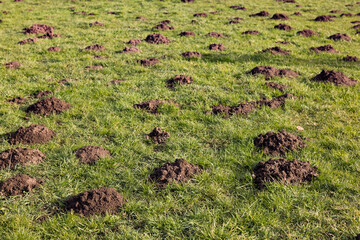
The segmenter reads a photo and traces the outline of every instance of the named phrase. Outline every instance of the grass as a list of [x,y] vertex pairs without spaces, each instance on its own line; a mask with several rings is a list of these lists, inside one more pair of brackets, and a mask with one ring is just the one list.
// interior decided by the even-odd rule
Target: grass
[[[348,9],[345,2],[332,0],[324,1],[297,0],[302,7],[269,0],[243,1],[248,11],[235,11],[229,6],[238,5],[239,1],[207,0],[185,5],[178,0],[155,1],[63,1],[57,0],[16,2],[5,0],[0,5],[0,11],[8,10],[8,14],[0,14],[0,40],[1,64],[12,61],[19,61],[23,66],[16,71],[0,67],[0,134],[5,134],[32,123],[43,124],[57,133],[56,139],[45,145],[32,145],[48,155],[43,164],[0,171],[0,181],[21,173],[45,179],[43,187],[23,197],[11,197],[0,201],[0,234],[5,239],[351,239],[360,233],[360,205],[359,201],[360,145],[360,87],[339,87],[312,82],[309,80],[323,69],[340,71],[360,81],[359,64],[343,62],[341,58],[347,55],[360,56],[360,40],[350,21],[360,20],[358,16],[338,18],[328,24],[310,21],[335,9],[355,13],[360,12],[360,4]],[[285,186],[275,183],[260,191],[255,189],[252,180],[252,170],[257,163],[270,158],[253,146],[253,138],[262,133],[284,129],[308,138],[307,147],[298,152],[288,153],[285,158],[307,161],[319,167],[320,175],[311,185]],[[281,92],[266,87],[264,77],[251,76],[245,73],[258,65],[268,65],[280,68],[289,68],[302,74],[296,79],[274,79],[291,87],[288,91],[299,98],[287,101],[286,107],[274,110],[265,107],[245,116],[224,117],[204,113],[217,104],[229,105],[279,96]],[[118,215],[84,218],[62,211],[64,200],[75,194],[102,186],[113,187],[129,201]],[[183,158],[208,170],[189,183],[169,186],[160,192],[147,180],[152,169],[177,158]],[[52,90],[55,96],[70,103],[73,108],[61,114],[44,117],[32,115],[25,119],[25,109],[34,99],[21,106],[5,103],[8,99],[18,96],[27,97],[39,90]],[[144,39],[158,22],[169,18],[176,30],[160,32],[173,41],[168,45],[154,45],[143,42],[137,46],[143,52],[134,54],[115,53],[126,46],[125,42],[133,38]],[[34,44],[16,45],[18,41],[28,38],[21,31],[35,23],[43,23],[54,27],[61,38],[41,40]],[[100,145],[112,152],[112,158],[103,159],[92,166],[81,164],[75,157],[75,150],[85,145]],[[132,108],[133,104],[156,98],[174,100],[181,107],[165,106],[160,109],[161,114],[154,115]],[[271,14],[280,12],[289,14],[291,19],[285,22],[297,30],[287,32],[273,29],[274,25],[282,22],[259,17],[251,18],[247,15],[267,9]],[[144,138],[156,126],[169,132],[171,137],[166,145],[158,147]],[[179,86],[174,90],[166,88],[166,81],[176,74],[193,75],[194,83],[187,86]],[[294,42],[281,47],[292,52],[288,57],[257,53],[281,40]],[[309,47],[331,44],[341,53],[335,54],[313,54]],[[350,42],[334,42],[325,38],[337,32],[348,33],[354,40]],[[160,58],[161,63],[152,67],[144,68],[135,61],[150,57]],[[318,37],[305,38],[298,36],[295,32],[309,27],[319,33]],[[203,18],[196,18],[197,24],[191,24],[192,14],[216,10],[223,12]],[[186,51],[198,51],[204,55],[201,59],[185,60],[180,54]],[[105,45],[107,50],[99,53],[82,51],[85,47],[97,43]],[[214,52],[207,49],[210,43],[223,43],[228,49],[223,52]],[[216,39],[203,36],[210,31],[225,33],[228,38]],[[75,7],[75,11],[94,12],[95,16],[74,15],[68,7]],[[84,67],[96,64],[105,66],[103,70],[85,71]],[[195,31],[196,37],[178,37],[180,31]],[[240,24],[226,25],[231,17],[245,18]],[[240,33],[247,30],[258,30],[261,34],[257,36],[245,36]],[[3,136],[0,140],[1,151],[12,147]],[[63,50],[58,53],[46,52],[50,46],[59,46]],[[104,23],[105,27],[89,27],[89,23],[97,20]],[[107,85],[113,79],[127,80],[119,85]],[[92,59],[97,54],[109,57],[102,60]],[[70,82],[64,86],[57,82],[65,78]],[[135,20],[136,16],[146,16],[148,21]],[[295,11],[301,11],[304,16],[292,16]],[[296,126],[301,126],[306,130],[298,132]],[[110,16],[109,11],[120,12]]]

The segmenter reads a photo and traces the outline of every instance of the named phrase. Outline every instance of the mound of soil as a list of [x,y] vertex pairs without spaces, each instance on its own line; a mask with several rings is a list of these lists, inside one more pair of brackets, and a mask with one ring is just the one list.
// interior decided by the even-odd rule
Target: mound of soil
[[136,104],[133,105],[134,108],[139,109],[143,109],[151,113],[156,114],[158,113],[157,108],[166,102],[165,100],[154,99],[156,100],[151,100],[143,102]]
[[235,6],[230,6],[231,9],[240,10],[245,10],[247,9],[243,6],[239,5],[233,5]]
[[274,82],[266,82],[265,85],[271,88],[277,89],[283,92],[287,87],[288,89],[288,86],[283,84],[281,84]]
[[41,34],[48,33],[52,34],[54,30],[54,27],[49,26],[44,24],[33,24],[31,27],[23,29],[25,34]]
[[285,130],[281,130],[283,131],[275,132],[268,132],[265,134],[260,134],[259,136],[254,139],[254,145],[264,151],[264,154],[279,155],[284,155],[286,152],[298,150],[302,148],[306,145],[302,138],[294,134],[286,132]]
[[64,111],[69,109],[71,107],[70,104],[55,97],[51,97],[39,101],[31,105],[27,108],[26,112],[32,112],[32,113],[41,115],[48,116],[54,113],[55,114],[59,114]]
[[276,0],[277,2],[290,3],[296,3],[296,1],[294,0]]
[[171,24],[171,21],[169,20],[164,20],[158,23],[162,24]]
[[158,168],[155,168],[153,173],[150,175],[150,179],[155,182],[156,182],[159,187],[165,187],[169,184],[176,182],[181,183],[189,181],[192,178],[197,174],[201,173],[203,171],[202,170],[199,166],[189,163],[184,159],[175,159],[177,160],[173,163],[167,163]]
[[28,127],[20,127],[16,132],[12,133],[9,134],[9,138],[8,140],[10,144],[15,145],[19,143],[24,144],[43,144],[51,140],[57,134],[51,130],[47,128],[43,125],[39,125],[33,124]]
[[154,33],[149,35],[148,35],[145,40],[147,42],[153,44],[169,44],[170,42],[170,40],[166,37],[163,35],[159,33]]
[[358,24],[352,27],[354,29],[359,29],[360,28],[360,24]]
[[38,150],[38,149],[17,148],[15,149],[9,149],[4,151],[0,153],[0,169],[11,168],[9,169],[14,169],[17,164],[24,166],[32,164],[38,164],[42,162],[46,157],[47,156]]
[[76,151],[76,156],[82,163],[89,164],[95,164],[99,159],[107,157],[110,157],[111,155],[109,151],[100,146],[84,146]]
[[321,22],[326,22],[333,21],[334,16],[322,15],[324,16],[319,16],[314,19],[314,21]]
[[336,85],[354,86],[355,85],[359,82],[355,80],[350,78],[343,73],[341,72],[336,72],[332,70],[322,70],[322,72],[310,80],[327,83],[333,83]]
[[192,16],[196,17],[206,17],[209,15],[206,13],[197,13]]
[[182,56],[188,58],[200,58],[203,56],[199,53],[197,52],[193,52],[190,51],[182,53]]
[[284,24],[279,24],[273,27],[276,29],[288,31],[292,30],[292,27],[288,25]]
[[48,51],[51,52],[57,52],[61,51],[61,48],[57,47],[52,47],[48,48]]
[[35,43],[37,40],[37,38],[29,38],[18,42],[18,44],[23,45],[29,43]]
[[140,64],[143,66],[152,66],[158,64],[160,61],[158,59],[154,58],[149,58],[151,59],[144,59],[140,60]]
[[315,53],[326,52],[333,53],[337,53],[338,51],[333,48],[332,45],[328,44],[330,45],[326,45],[317,47],[311,47],[310,50],[317,52]]
[[47,96],[53,94],[51,91],[43,90],[45,91],[39,91],[34,94],[33,97],[39,99]]
[[243,18],[238,17],[234,17],[236,18],[231,19],[228,24],[236,24],[240,23],[241,20],[242,22]]
[[4,182],[0,182],[0,195],[7,196],[5,197],[20,195],[24,195],[25,192],[30,192],[35,188],[39,187],[44,181],[41,179],[36,179],[24,174],[23,174],[16,176],[5,181]]
[[9,69],[16,69],[20,68],[21,64],[19,62],[15,61],[11,62],[5,63],[5,67]]
[[274,47],[272,48],[268,48],[261,51],[264,52],[268,52],[274,55],[289,55],[290,51],[288,51],[284,50],[279,47]]
[[166,141],[170,136],[170,134],[168,132],[164,131],[157,127],[155,127],[152,132],[151,132],[147,135],[146,136],[147,139],[151,139],[154,143],[155,144],[161,144],[166,142]]
[[294,15],[298,16],[302,16],[302,13],[300,12],[294,12]]
[[266,162],[262,161],[258,163],[254,169],[254,173],[253,178],[255,186],[259,189],[262,189],[266,183],[271,182],[277,181],[286,184],[293,184],[310,183],[314,178],[318,176],[317,167],[312,167],[308,161],[306,162],[299,161],[295,159],[293,161],[289,161],[285,159],[271,159]]
[[213,43],[215,44],[210,44],[209,47],[210,50],[217,50],[222,51],[226,49],[228,47],[226,47],[222,44],[217,44]]
[[187,37],[191,36],[195,36],[195,33],[191,31],[186,31],[182,32],[178,35]]
[[254,30],[249,30],[241,33],[244,35],[257,35],[260,33],[258,31]]
[[163,23],[159,24],[154,27],[154,29],[161,30],[172,30],[175,28],[173,27]]
[[249,15],[251,17],[265,17],[270,16],[270,13],[266,11],[261,11],[261,12]]
[[107,49],[102,45],[96,44],[94,45],[88,46],[84,49],[86,50],[93,51],[103,51]]
[[61,37],[62,36],[57,34],[51,33],[47,33],[43,35],[38,37],[40,39],[52,39],[57,37]]
[[10,99],[6,102],[18,104],[22,104],[26,102],[28,100],[25,98],[20,97],[17,97]]
[[330,13],[342,13],[342,11],[340,10],[331,10]]
[[351,56],[347,55],[347,56],[343,58],[343,61],[352,62],[358,62],[359,60],[360,59],[355,56]]
[[139,49],[133,46],[129,47],[125,47],[122,51],[122,53],[134,53],[141,52]]
[[271,18],[271,19],[278,20],[287,20],[291,19],[285,14],[281,13],[278,13],[274,14]]
[[344,13],[339,16],[341,17],[352,17],[355,15],[351,13]]
[[130,39],[127,43],[127,44],[136,45],[141,43],[141,40],[137,39]]
[[215,32],[211,32],[207,34],[207,36],[212,37],[220,38],[221,37],[225,37],[223,34]]
[[287,93],[286,94],[279,96],[270,100],[265,99],[257,101],[256,104],[259,107],[263,106],[267,106],[271,108],[277,108],[281,107],[285,105],[285,102],[287,98],[295,98],[295,96],[291,94]]
[[263,76],[264,74],[266,79],[270,79],[274,77],[297,77],[298,75],[299,74],[291,70],[285,69],[278,69],[274,67],[268,66],[259,66],[257,67],[256,67],[249,72],[250,74],[255,75],[262,74]]
[[191,3],[195,1],[193,0],[181,0],[181,2],[187,3]]
[[115,214],[119,212],[120,208],[122,208],[125,203],[124,197],[119,194],[114,188],[101,187],[101,188],[91,190],[84,192],[72,197],[65,202],[66,208],[69,211],[73,210],[77,214],[85,216],[89,216],[98,214],[100,215],[111,214]]
[[181,75],[175,75],[173,78],[167,81],[167,85],[169,88],[173,88],[177,85],[191,84],[193,82],[193,78],[191,76]]
[[104,26],[104,24],[100,22],[96,21],[95,22],[88,24],[92,27],[93,26]]
[[299,31],[296,33],[305,37],[310,37],[316,35],[317,35],[313,30],[309,29],[306,29]]
[[349,35],[345,34],[337,33],[335,34],[330,36],[327,38],[335,41],[341,41],[339,40],[346,41],[351,41],[352,39]]

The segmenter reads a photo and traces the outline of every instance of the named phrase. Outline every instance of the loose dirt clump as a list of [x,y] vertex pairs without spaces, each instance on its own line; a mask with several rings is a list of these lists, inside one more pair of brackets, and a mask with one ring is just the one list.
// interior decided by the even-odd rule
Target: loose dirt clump
[[88,217],[92,215],[97,215],[114,214],[118,213],[120,209],[124,206],[125,202],[124,197],[119,194],[114,188],[101,187],[101,188],[91,190],[84,192],[72,197],[65,202],[66,208],[69,211],[73,211],[77,214]]
[[197,13],[192,16],[196,17],[206,17],[209,15],[206,13]]
[[295,96],[291,94],[287,93],[286,94],[279,96],[270,100],[264,99],[260,100],[256,102],[255,102],[258,107],[264,106],[268,106],[268,107],[276,109],[277,108],[284,106],[285,104],[286,99],[290,98],[291,99],[295,98]]
[[228,24],[236,24],[241,23],[239,22],[245,19],[238,17],[234,17],[236,18],[231,19]]
[[24,144],[43,144],[50,141],[50,140],[56,136],[55,132],[47,128],[43,125],[39,125],[33,124],[28,127],[20,127],[16,132],[12,133],[9,134],[9,138],[8,140],[10,144],[15,145],[19,143]]
[[215,32],[211,32],[207,34],[207,36],[212,37],[220,38],[221,37],[225,37],[223,34]]
[[48,51],[51,52],[57,52],[61,51],[61,48],[57,47],[52,47],[48,48]]
[[294,78],[298,76],[298,73],[295,72],[291,70],[285,69],[278,69],[274,67],[268,66],[259,66],[257,67],[256,67],[249,72],[250,74],[255,75],[262,74],[263,76],[264,74],[266,79],[270,79],[274,77],[294,77]]
[[333,53],[337,53],[338,51],[333,48],[332,45],[328,44],[330,45],[326,45],[317,47],[311,47],[310,50],[317,52],[315,53],[326,52]]
[[261,12],[249,15],[251,17],[265,17],[270,16],[270,13],[266,11],[261,11]]
[[261,134],[257,137],[254,140],[254,145],[264,151],[264,154],[277,155],[283,155],[287,152],[289,151],[293,151],[301,149],[306,145],[302,138],[294,134],[286,132],[285,130],[281,130],[283,131],[273,132],[268,132],[265,134]]
[[190,51],[182,53],[182,56],[188,58],[200,58],[203,56],[198,52],[193,52]]
[[358,24],[352,27],[354,29],[359,29],[360,28],[360,24]]
[[11,62],[5,63],[5,67],[8,69],[16,69],[20,68],[21,64],[19,62],[15,61]]
[[122,53],[134,53],[141,52],[139,49],[133,46],[129,47],[125,47],[122,51]]
[[14,169],[16,165],[21,164],[19,165],[26,166],[32,164],[38,164],[42,162],[46,157],[46,155],[41,152],[37,149],[17,148],[15,149],[9,149],[4,151],[0,153],[0,169],[11,168],[9,169]]
[[85,50],[92,51],[103,51],[107,49],[102,45],[96,44],[95,45],[91,45],[86,47]]
[[156,99],[155,100],[151,100],[139,103],[138,104],[134,104],[133,107],[136,109],[143,109],[151,113],[156,114],[158,113],[158,107],[162,105],[168,101]]
[[136,45],[141,43],[141,40],[137,39],[132,39],[128,41],[127,44]]
[[290,51],[288,51],[284,50],[279,47],[275,47],[271,48],[268,48],[261,51],[265,53],[268,52],[274,55],[289,55]]
[[231,9],[240,10],[247,10],[244,6],[238,5],[233,5],[235,6],[230,6]]
[[140,60],[140,64],[143,66],[152,66],[157,64],[161,62],[157,59],[155,58],[151,58],[149,59],[144,59]]
[[352,17],[355,15],[351,13],[344,13],[339,16],[341,17]]
[[107,157],[110,157],[111,155],[109,151],[100,146],[86,146],[81,148],[76,151],[76,156],[82,163],[89,164],[95,164],[99,159]]
[[154,29],[166,31],[164,30],[174,30],[174,27],[168,25],[163,23],[159,24],[154,27]]
[[195,36],[195,33],[191,31],[186,31],[182,32],[178,35],[187,37],[191,36]]
[[347,55],[347,56],[343,58],[343,61],[352,62],[358,62],[359,60],[360,59],[355,56],[351,56]]
[[281,13],[278,13],[274,14],[271,18],[271,19],[278,20],[287,20],[291,19],[285,14]]
[[277,89],[283,92],[287,87],[288,89],[288,86],[283,84],[281,84],[274,82],[266,82],[265,85],[271,88]]
[[88,24],[91,26],[89,27],[96,26],[104,26],[104,24],[100,22],[96,21],[95,22]]
[[314,19],[314,21],[321,22],[326,22],[333,21],[334,16],[322,15],[324,16],[319,16]]
[[191,84],[193,82],[193,78],[191,76],[181,75],[175,75],[173,78],[167,81],[167,85],[169,88],[173,88],[177,85]]
[[330,36],[327,38],[335,41],[351,41],[352,39],[349,35],[345,34],[337,33],[335,34]]
[[153,44],[169,44],[170,42],[170,40],[166,37],[163,35],[159,33],[154,33],[149,35],[148,35],[145,40],[147,42]]
[[44,34],[46,33],[53,34],[54,29],[55,28],[44,24],[33,24],[32,26],[28,28],[24,28],[24,33],[27,34]]
[[333,83],[336,85],[353,86],[357,84],[359,82],[355,80],[350,78],[343,73],[341,72],[336,72],[332,70],[322,70],[322,72],[310,80],[315,81],[327,83]]
[[151,132],[147,135],[146,136],[147,139],[151,139],[154,143],[155,144],[160,144],[165,143],[170,136],[170,134],[168,132],[164,131],[157,127],[155,127],[152,132]]
[[25,192],[30,192],[35,188],[39,187],[44,181],[41,179],[36,179],[24,174],[23,174],[10,178],[4,182],[0,182],[0,195],[4,196],[9,197],[9,196],[24,195]]
[[288,31],[292,30],[292,27],[288,25],[284,24],[279,24],[273,27],[276,29]]
[[70,104],[55,97],[51,97],[39,101],[31,105],[27,108],[26,112],[31,112],[35,114],[43,115],[44,116],[48,116],[52,114],[59,114],[64,111],[68,110],[71,107]]
[[294,12],[293,16],[294,15],[299,16],[302,16],[302,13],[300,12]]
[[213,43],[215,44],[210,44],[209,47],[210,50],[217,50],[222,51],[226,49],[228,47],[226,47],[222,44],[217,44]]
[[45,91],[39,91],[34,94],[33,97],[39,99],[47,96],[53,94],[51,91],[43,90]]
[[304,36],[305,37],[310,37],[315,35],[319,35],[312,30],[310,29],[303,29],[305,30],[298,31],[297,34],[300,35]]
[[7,102],[16,104],[22,104],[26,102],[28,100],[25,98],[20,97],[17,97],[7,100]]
[[259,189],[264,188],[266,183],[277,181],[286,184],[294,184],[309,183],[318,176],[317,167],[312,167],[308,161],[306,162],[299,161],[295,159],[291,161],[284,159],[271,159],[266,162],[262,161],[258,163],[254,169],[254,173],[253,178],[255,186]]
[[156,182],[159,187],[163,188],[167,186],[167,185],[175,182],[179,183],[183,183],[188,181],[196,175],[202,172],[202,170],[199,166],[189,163],[184,159],[175,159],[177,160],[173,163],[167,163],[158,168],[155,168],[153,172],[150,176],[150,179],[154,182]]
[[18,42],[18,44],[23,45],[29,43],[35,43],[37,40],[37,38],[29,38]]
[[253,30],[249,30],[241,33],[244,35],[258,35],[259,33],[259,31]]

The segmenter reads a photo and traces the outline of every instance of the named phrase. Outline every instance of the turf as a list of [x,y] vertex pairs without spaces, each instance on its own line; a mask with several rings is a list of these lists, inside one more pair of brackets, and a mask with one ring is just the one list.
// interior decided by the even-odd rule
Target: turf
[[[337,17],[333,22],[323,23],[311,21],[317,16],[329,14],[330,10],[336,9],[354,13],[360,12],[360,5],[350,2],[331,0],[324,1],[296,0],[303,7],[271,0],[241,1],[248,11],[237,11],[228,7],[239,5],[239,1],[198,0],[191,4],[183,3],[179,0],[69,1],[52,0],[44,1],[26,0],[22,2],[2,0],[0,12],[0,63],[19,61],[22,66],[16,71],[0,66],[0,134],[6,134],[31,123],[44,124],[58,134],[49,144],[29,146],[40,150],[48,156],[42,164],[0,171],[0,181],[21,173],[45,179],[43,187],[23,196],[0,199],[0,234],[3,239],[353,239],[360,231],[360,186],[358,177],[360,173],[360,84],[354,87],[343,87],[309,81],[323,69],[340,71],[360,81],[360,67],[358,63],[340,61],[345,55],[360,56],[360,39],[350,22],[360,17]],[[283,129],[309,138],[303,150],[286,154],[286,158],[308,161],[319,169],[320,175],[311,185],[284,185],[273,183],[263,190],[255,190],[252,179],[252,170],[258,162],[270,159],[252,144],[258,134]],[[228,118],[208,113],[214,104],[235,105],[241,102],[277,97],[283,93],[266,87],[264,77],[246,74],[253,68],[261,65],[290,69],[302,74],[295,79],[278,78],[274,81],[291,86],[287,91],[299,98],[287,101],[285,108],[273,109],[264,107],[246,116],[232,116]],[[113,187],[128,200],[118,215],[97,216],[86,218],[64,211],[64,201],[75,194],[102,186]],[[184,158],[191,163],[201,165],[206,171],[187,184],[170,186],[160,191],[148,179],[153,169],[177,158]],[[47,117],[26,114],[24,110],[37,100],[33,99],[23,105],[10,104],[5,101],[16,96],[28,97],[39,90],[50,90],[57,97],[70,103],[73,107],[64,113]],[[120,53],[130,38],[145,39],[157,23],[168,18],[175,30],[160,32],[171,40],[170,45],[155,45],[144,42],[136,46],[143,52],[132,54]],[[43,23],[54,27],[60,38],[39,40],[36,44],[17,45],[18,42],[29,37],[22,33],[22,29],[36,23]],[[75,157],[75,150],[86,145],[101,145],[113,155],[90,166],[80,163]],[[133,104],[151,99],[166,99],[176,102],[178,106],[167,104],[160,108],[160,114],[155,115],[133,108]],[[155,145],[145,137],[155,126],[169,132],[171,136],[165,145]],[[256,53],[264,49],[276,46],[275,42],[284,40],[293,43],[281,47],[292,52],[287,57]],[[166,87],[166,81],[177,74],[191,75],[195,83],[170,89]],[[247,15],[263,10],[290,15],[289,21],[270,20],[266,17],[251,18]],[[308,48],[331,44],[340,52],[336,54],[310,52]],[[354,39],[350,42],[335,42],[326,38],[338,32],[347,33]],[[162,63],[152,67],[143,67],[136,60],[157,57]],[[204,56],[200,59],[185,60],[180,54],[186,51],[198,51]],[[107,50],[103,52],[82,51],[85,47],[96,43],[104,45]],[[320,35],[309,38],[298,36],[296,32],[307,28],[312,29]],[[223,53],[207,50],[210,43],[222,43],[228,48]],[[296,29],[288,32],[274,29],[275,25],[284,22]],[[211,31],[222,33],[228,37],[219,39],[204,36]],[[193,13],[220,11],[205,18],[194,18]],[[0,151],[11,148],[4,135],[0,139]],[[69,7],[95,14],[91,16],[73,14]],[[86,66],[98,64],[105,66],[103,70],[84,70]],[[194,31],[195,37],[178,37],[180,31]],[[244,17],[240,24],[227,24],[232,17]],[[241,35],[245,30],[258,30],[260,35]],[[47,52],[50,46],[61,46],[62,52]],[[96,21],[104,22],[104,27],[90,27],[89,23]],[[115,86],[107,83],[119,78],[125,81]],[[92,59],[95,54],[109,57],[102,60]],[[136,16],[145,16],[147,21],[136,20]],[[62,85],[57,82],[67,78],[69,83]],[[297,11],[302,12],[303,16],[291,15]],[[297,126],[303,127],[305,131],[297,131]],[[354,7],[344,7],[349,3],[353,3]]]

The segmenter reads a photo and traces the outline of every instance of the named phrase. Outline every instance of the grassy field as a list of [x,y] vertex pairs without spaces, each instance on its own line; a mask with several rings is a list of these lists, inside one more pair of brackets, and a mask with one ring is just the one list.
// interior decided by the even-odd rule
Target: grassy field
[[[43,124],[57,133],[56,139],[46,144],[26,146],[38,149],[47,155],[46,161],[41,164],[0,171],[1,181],[22,173],[46,180],[42,187],[22,197],[1,198],[0,203],[0,235],[2,239],[353,239],[360,231],[360,113],[360,84],[354,87],[345,87],[309,81],[323,69],[339,71],[360,81],[360,63],[341,61],[342,57],[349,55],[360,57],[360,39],[351,23],[360,17],[338,17],[332,22],[313,22],[316,16],[329,14],[329,10],[358,13],[360,8],[355,2],[297,0],[302,6],[270,0],[237,1],[197,0],[190,5],[179,0],[126,0],[70,1],[50,0],[17,2],[5,0],[0,5],[0,19],[0,64],[18,60],[22,66],[18,69],[0,68],[0,134],[5,134],[32,123]],[[288,153],[284,158],[308,161],[319,169],[320,176],[310,185],[283,185],[275,183],[260,191],[253,186],[252,171],[257,163],[271,158],[253,145],[253,139],[259,134],[282,129],[309,138],[304,150]],[[272,109],[264,107],[248,115],[225,118],[219,115],[205,114],[216,104],[235,105],[241,102],[277,97],[283,93],[265,86],[265,77],[246,74],[253,68],[260,65],[288,68],[302,74],[295,79],[277,77],[274,81],[291,86],[287,91],[298,98],[287,101],[284,108]],[[75,194],[102,186],[113,187],[128,200],[118,215],[97,216],[86,218],[63,211],[64,201]],[[148,179],[154,168],[181,157],[207,170],[186,184],[169,186],[162,190],[157,189]],[[17,96],[28,97],[40,90],[52,90],[55,96],[71,104],[73,108],[61,114],[44,117],[32,114],[26,117],[25,109],[37,99],[32,99],[22,105],[11,104],[6,101]],[[159,32],[152,29],[159,21],[170,19],[174,30],[160,32],[172,41],[169,45],[148,44],[144,41],[137,46],[142,53],[127,54],[120,53],[130,38],[144,39],[150,33]],[[16,42],[29,38],[21,30],[36,23],[52,25],[60,38],[38,40],[35,44],[20,45]],[[86,145],[99,145],[111,151],[112,158],[105,158],[90,166],[80,163],[73,152]],[[167,99],[176,102],[178,106],[164,104],[157,115],[134,109],[132,105],[151,99]],[[144,138],[155,126],[169,132],[171,136],[165,145],[155,145]],[[195,83],[170,89],[166,87],[166,81],[177,74],[191,75]],[[256,53],[264,49],[276,46],[276,41],[288,41],[292,44],[280,46],[292,52],[287,56]],[[286,21],[271,20],[267,17],[250,18],[249,15],[263,10],[273,13],[287,13],[291,19]],[[308,48],[331,44],[339,53],[312,53]],[[326,38],[338,32],[350,34],[354,41],[336,42]],[[137,60],[151,57],[160,59],[160,64],[150,67],[142,67]],[[186,60],[180,54],[186,51],[199,51],[203,58]],[[82,51],[85,47],[97,43],[106,46],[106,51],[99,52]],[[319,36],[307,38],[299,36],[295,33],[306,28],[313,29]],[[222,43],[229,48],[222,52],[210,51],[207,46],[212,43]],[[0,139],[0,152],[13,147],[3,135]],[[275,25],[284,22],[295,29],[288,32],[274,29]],[[221,11],[206,18],[194,18],[193,13],[208,12]],[[204,37],[207,33],[214,31],[226,34],[227,38]],[[240,24],[227,24],[232,17],[244,17]],[[195,37],[179,37],[181,31],[194,31]],[[84,70],[88,65],[103,65],[103,70]],[[70,7],[96,15],[75,15]],[[248,11],[237,11],[228,7],[243,4]],[[241,35],[245,30],[258,30],[260,35]],[[89,27],[94,20],[104,23],[104,27]],[[60,46],[61,52],[47,52],[50,46]],[[114,79],[126,80],[119,85],[107,84]],[[106,59],[94,59],[93,55],[104,55]],[[137,16],[145,16],[147,21],[136,20]],[[64,85],[57,83],[65,78],[69,82]],[[299,10],[303,16],[291,15]],[[298,131],[297,126],[303,127],[305,131]]]

